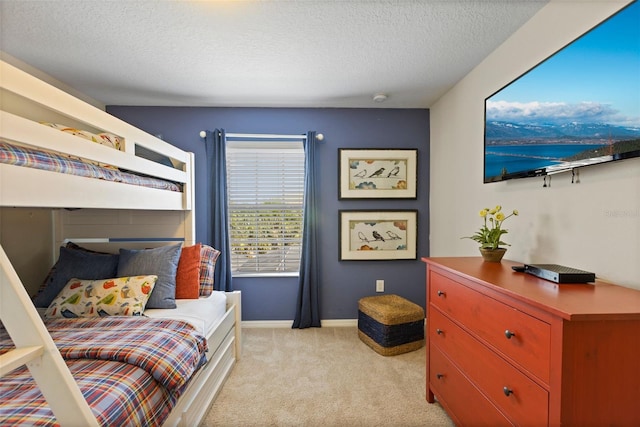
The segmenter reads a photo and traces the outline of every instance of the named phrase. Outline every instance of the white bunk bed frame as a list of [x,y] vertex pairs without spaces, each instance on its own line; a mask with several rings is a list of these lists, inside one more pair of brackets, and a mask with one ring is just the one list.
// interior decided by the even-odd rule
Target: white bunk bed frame
[[[113,208],[114,201],[119,209],[175,210],[192,211],[194,189],[193,154],[179,149],[5,62],[0,60],[0,100],[2,108],[0,112],[0,137],[34,147],[110,164],[114,166],[182,184],[184,188],[181,193],[129,185],[122,189],[122,184],[97,179],[81,178],[71,175],[4,164],[0,164],[0,192],[3,206],[54,207]],[[85,143],[77,137],[40,124],[41,121],[55,122],[89,131],[109,132],[126,138],[121,151],[97,144]],[[170,158],[174,168],[135,156],[136,145]],[[33,194],[39,194],[35,200]]]
[[[0,138],[108,164],[183,184],[183,192],[166,191],[4,164],[0,164],[0,207],[87,208],[96,209],[97,221],[92,229],[105,232],[105,224],[98,225],[105,214],[103,210],[135,210],[133,216],[148,211],[151,216],[163,215],[160,211],[169,211],[170,235],[179,237],[187,246],[195,243],[193,154],[185,152],[106,113],[5,62],[0,60]],[[98,425],[79,388],[56,347],[5,251],[0,244],[0,318],[17,348],[0,356],[0,377],[23,365],[27,366],[60,425]],[[227,311],[217,327],[206,337],[208,343],[207,364],[197,372],[165,422],[165,426],[196,426],[203,418],[241,354],[241,293],[227,292]],[[81,140],[75,136],[41,125],[38,121],[50,121],[91,131],[110,132],[126,139],[122,151]],[[170,158],[173,168],[135,156],[136,144]],[[56,249],[60,242],[62,215],[54,212],[53,241]],[[131,233],[131,224],[119,228],[110,223],[108,233]],[[152,227],[145,232],[147,237],[157,229]]]

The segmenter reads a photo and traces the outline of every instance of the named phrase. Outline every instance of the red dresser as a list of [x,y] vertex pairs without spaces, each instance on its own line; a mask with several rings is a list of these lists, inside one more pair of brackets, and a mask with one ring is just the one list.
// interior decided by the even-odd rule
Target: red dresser
[[491,263],[475,257],[453,258],[422,258],[426,264],[427,308],[427,402],[434,403],[434,395],[457,425],[465,426],[485,425],[556,426],[640,426],[640,291],[598,281],[594,284],[557,284],[511,270],[512,262]]

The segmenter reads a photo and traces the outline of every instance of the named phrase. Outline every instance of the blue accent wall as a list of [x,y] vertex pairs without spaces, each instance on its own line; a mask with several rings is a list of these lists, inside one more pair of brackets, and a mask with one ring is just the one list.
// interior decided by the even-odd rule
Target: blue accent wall
[[[160,135],[163,139],[184,150],[194,152],[196,160],[196,236],[198,241],[208,244],[209,226],[206,219],[208,206],[206,187],[207,168],[204,144],[199,135],[199,131],[222,128],[231,133],[305,134],[309,129],[324,134],[325,140],[319,145],[321,214],[320,265],[321,319],[357,319],[357,302],[361,297],[375,295],[375,279],[385,279],[385,292],[398,294],[424,307],[425,303],[425,267],[419,258],[429,255],[429,111],[425,109],[313,109],[263,108],[151,107],[109,106],[108,112],[154,135]],[[410,148],[418,150],[418,195],[416,200],[338,200],[338,148]],[[418,209],[418,260],[386,261],[338,261],[339,225],[338,211],[345,209]],[[234,287],[242,291],[243,320],[290,320],[294,318],[297,295],[297,277],[271,277],[267,278],[234,278]]]

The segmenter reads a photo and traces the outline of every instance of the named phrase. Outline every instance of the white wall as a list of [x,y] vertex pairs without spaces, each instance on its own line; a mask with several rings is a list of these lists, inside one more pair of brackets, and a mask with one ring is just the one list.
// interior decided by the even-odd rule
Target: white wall
[[556,263],[595,272],[598,277],[622,285],[640,289],[640,158],[580,169],[581,184],[571,184],[571,173],[555,175],[550,188],[543,188],[543,178],[530,178],[483,185],[484,99],[624,6],[629,1],[552,1],[437,102],[430,110],[431,143],[430,210],[430,256],[477,256],[477,243],[459,237],[473,234],[481,224],[479,209],[500,204],[506,210],[519,209],[520,216],[508,219],[504,227],[510,230],[504,240],[512,244],[505,258],[520,262]]

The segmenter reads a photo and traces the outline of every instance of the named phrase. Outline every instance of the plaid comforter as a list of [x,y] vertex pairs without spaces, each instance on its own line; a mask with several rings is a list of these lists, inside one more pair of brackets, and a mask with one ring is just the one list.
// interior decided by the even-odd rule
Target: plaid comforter
[[[70,370],[99,424],[105,427],[161,426],[177,402],[179,394],[170,392],[159,384],[145,371],[135,366],[118,362],[101,360],[78,360],[67,361]],[[55,417],[26,367],[14,371],[0,382],[0,426],[58,426]]]
[[64,359],[94,359],[120,361],[140,367],[150,373],[157,381],[170,390],[176,390],[185,384],[191,376],[200,366],[206,350],[206,340],[195,332],[194,328],[186,322],[169,319],[154,319],[138,316],[129,317],[113,316],[102,318],[59,319],[46,321],[45,324]]
[[[59,319],[44,321],[92,410],[101,425],[161,425],[166,418],[191,377],[205,361],[206,341],[189,323],[170,319],[151,319],[144,317],[112,317],[100,318]],[[46,402],[25,368],[21,368],[0,379],[0,425],[55,425],[55,419]],[[0,331],[0,355],[14,346],[3,327]]]
[[105,167],[89,162],[85,162],[79,159],[56,154],[41,150],[27,148],[13,145],[0,141],[0,163],[28,167],[86,177],[153,188],[181,192],[180,186],[174,183],[155,178],[122,171],[112,167]]

